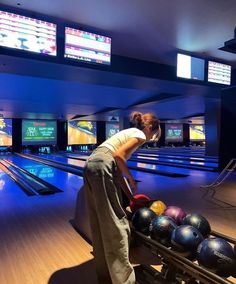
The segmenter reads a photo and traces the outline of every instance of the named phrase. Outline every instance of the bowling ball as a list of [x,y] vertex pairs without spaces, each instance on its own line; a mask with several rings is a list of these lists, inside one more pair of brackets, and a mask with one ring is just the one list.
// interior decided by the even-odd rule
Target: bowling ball
[[150,225],[150,234],[151,238],[155,240],[168,247],[171,246],[171,236],[174,229],[177,228],[177,224],[171,218],[167,216],[156,216],[152,221]]
[[147,195],[143,194],[137,194],[133,196],[133,200],[130,201],[130,208],[132,213],[133,213],[140,208],[147,206],[147,202],[151,201],[150,200],[150,199]]
[[219,276],[226,277],[231,276],[235,267],[235,257],[234,252],[232,247],[227,241],[222,238],[216,237],[211,237],[209,238],[204,240],[199,246],[197,250],[197,257],[196,257],[199,264],[199,265],[203,266],[208,269],[212,272],[218,274]]
[[156,217],[156,215],[151,209],[144,207],[142,208],[141,208],[136,211],[135,212],[132,217],[132,223],[135,229],[140,232],[146,235],[149,235],[149,229],[151,221]]
[[234,245],[234,252],[235,258],[235,262],[233,270],[233,273],[231,275],[236,278],[236,242]]
[[204,238],[208,237],[210,235],[211,229],[210,225],[207,219],[201,215],[197,214],[187,214],[185,218],[183,220],[183,225],[190,225],[198,229],[202,234]]
[[174,206],[169,206],[164,210],[163,215],[170,217],[175,221],[177,225],[181,225],[184,217],[186,216],[186,214],[184,210],[178,207]]
[[157,214],[155,215],[159,215],[158,216],[162,214],[166,208],[165,202],[164,204],[162,201],[158,200],[155,201],[153,201],[149,207],[152,210]]
[[192,260],[196,258],[197,250],[198,246],[204,239],[202,235],[199,230],[192,226],[186,225],[181,225],[174,229],[172,233],[171,240],[172,249],[178,252],[183,256]]

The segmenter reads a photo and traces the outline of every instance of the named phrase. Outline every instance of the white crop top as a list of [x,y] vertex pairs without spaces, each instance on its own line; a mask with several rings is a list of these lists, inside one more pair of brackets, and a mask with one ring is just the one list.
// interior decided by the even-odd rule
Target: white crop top
[[117,133],[108,139],[100,145],[98,146],[101,147],[105,147],[111,150],[112,152],[112,153],[116,151],[123,145],[131,138],[138,138],[143,140],[143,143],[145,143],[146,139],[144,132],[136,128],[128,128]]

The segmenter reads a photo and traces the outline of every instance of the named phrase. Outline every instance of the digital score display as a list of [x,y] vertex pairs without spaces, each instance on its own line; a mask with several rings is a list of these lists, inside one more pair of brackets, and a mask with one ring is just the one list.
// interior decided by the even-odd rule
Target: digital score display
[[204,141],[205,139],[205,125],[201,125],[191,124],[193,125],[189,125],[189,129],[190,133],[189,131],[190,140],[193,141]]
[[56,24],[55,24],[37,19],[3,11],[0,10],[0,46],[11,48],[43,54],[55,56],[57,55],[56,34]]
[[119,123],[106,122],[106,139],[110,138],[111,137],[115,134],[119,132],[119,130],[120,132]]
[[199,80],[204,81],[205,73],[205,61],[202,59],[187,55],[178,53],[180,54],[177,54],[177,77],[188,79]]
[[0,146],[12,146],[12,119],[10,119],[0,118]]
[[212,61],[208,61],[208,82],[218,83],[221,84],[230,85],[231,83],[231,66],[229,65],[216,62]]
[[104,64],[110,64],[111,60],[111,38],[93,33],[88,32],[77,29],[66,27],[65,30],[65,52],[64,57],[81,61]]
[[97,142],[97,131],[96,122],[92,121],[91,121],[72,120],[68,121],[68,145],[77,145],[96,144]]
[[181,124],[175,123],[177,124],[166,124],[165,127],[165,140],[168,142],[182,142],[183,140],[183,125]]
[[57,126],[56,121],[44,120],[22,120],[22,144],[25,145],[52,145],[56,144],[57,140]]

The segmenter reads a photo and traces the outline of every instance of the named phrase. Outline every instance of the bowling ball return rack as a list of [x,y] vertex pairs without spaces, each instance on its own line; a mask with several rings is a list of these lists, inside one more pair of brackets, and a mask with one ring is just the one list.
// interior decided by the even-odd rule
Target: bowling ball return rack
[[[146,247],[148,251],[155,255],[160,262],[162,267],[161,267],[160,271],[154,268],[152,265],[142,264],[135,266],[135,271],[137,282],[139,284],[159,284],[163,283],[176,284],[174,283],[183,284],[223,284],[236,283],[236,279],[231,277],[234,281],[222,277],[197,264],[197,261],[192,261],[182,256],[178,253],[165,246],[145,235],[135,230],[131,224],[132,245],[137,246],[141,245]],[[232,244],[236,244],[236,240],[232,238],[213,231],[212,230],[211,235],[212,236],[223,238],[228,242]]]

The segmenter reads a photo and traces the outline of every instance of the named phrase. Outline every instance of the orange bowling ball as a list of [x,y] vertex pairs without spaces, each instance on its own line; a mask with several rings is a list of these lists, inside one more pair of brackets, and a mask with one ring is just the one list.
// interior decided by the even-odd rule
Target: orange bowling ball
[[153,201],[149,207],[149,209],[150,209],[156,213],[157,216],[158,214],[158,216],[162,214],[166,208],[166,207],[165,203],[159,200],[155,200],[157,201]]
[[130,201],[130,208],[132,213],[133,213],[139,209],[139,208],[146,207],[148,202],[150,201],[150,199],[147,195],[143,194],[137,194],[133,196],[133,199],[134,200]]

